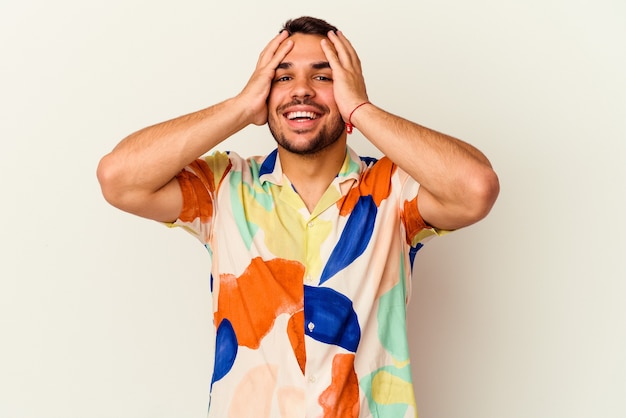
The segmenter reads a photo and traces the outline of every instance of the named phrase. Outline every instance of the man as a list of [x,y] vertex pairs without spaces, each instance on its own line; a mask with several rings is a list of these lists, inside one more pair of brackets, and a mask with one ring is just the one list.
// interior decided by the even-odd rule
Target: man
[[[212,259],[212,287],[216,348],[209,417],[400,417],[416,415],[406,336],[406,306],[413,258],[423,239],[444,230],[455,230],[480,220],[490,211],[499,191],[498,179],[485,156],[468,144],[385,112],[369,102],[358,56],[347,38],[333,26],[319,19],[304,17],[289,22],[261,53],[254,73],[241,93],[212,107],[141,130],[129,136],[101,161],[97,172],[105,198],[120,209],[151,219],[187,228],[207,247]],[[218,153],[200,158],[227,138],[250,124],[261,125],[267,123],[278,147],[266,157],[243,158],[234,153]],[[354,126],[386,156],[379,160],[360,158],[347,144],[347,136]]]

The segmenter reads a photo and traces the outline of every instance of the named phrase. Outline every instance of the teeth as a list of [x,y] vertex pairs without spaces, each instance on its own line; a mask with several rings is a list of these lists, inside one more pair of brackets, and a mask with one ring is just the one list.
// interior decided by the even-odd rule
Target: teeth
[[308,112],[299,111],[295,112],[290,112],[287,114],[287,118],[291,120],[298,119],[296,118],[301,118],[316,119],[317,115],[312,112]]

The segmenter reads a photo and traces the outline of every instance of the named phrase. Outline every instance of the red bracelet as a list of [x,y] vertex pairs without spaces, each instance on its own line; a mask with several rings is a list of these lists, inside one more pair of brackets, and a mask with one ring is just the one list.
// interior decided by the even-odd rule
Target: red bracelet
[[356,106],[352,111],[349,116],[348,121],[346,124],[346,130],[348,134],[351,134],[353,130],[354,126],[351,122],[351,118],[355,111],[362,106],[366,104],[370,104],[369,100],[364,102]]

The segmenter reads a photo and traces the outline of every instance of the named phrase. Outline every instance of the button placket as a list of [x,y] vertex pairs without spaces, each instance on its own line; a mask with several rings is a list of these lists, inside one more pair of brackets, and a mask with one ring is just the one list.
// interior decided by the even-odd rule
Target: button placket
[[[306,262],[307,266],[311,260],[308,259],[309,253],[309,247],[310,243],[308,242],[312,239],[312,235],[308,233],[313,234],[312,230],[316,224],[314,218],[309,218],[305,225],[305,238],[306,242],[305,251]],[[304,283],[307,285],[313,285],[317,282],[313,275],[307,271],[307,272],[304,278]]]

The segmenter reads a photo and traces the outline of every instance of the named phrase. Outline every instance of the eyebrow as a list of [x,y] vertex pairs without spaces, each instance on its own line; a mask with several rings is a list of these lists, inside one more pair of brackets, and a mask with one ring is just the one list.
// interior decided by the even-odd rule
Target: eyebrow
[[[311,68],[316,69],[323,69],[330,68],[330,66],[329,62],[325,61],[321,61],[319,62],[315,62],[311,64]],[[293,63],[289,62],[283,62],[278,65],[276,69],[288,69],[293,67]]]

